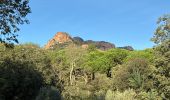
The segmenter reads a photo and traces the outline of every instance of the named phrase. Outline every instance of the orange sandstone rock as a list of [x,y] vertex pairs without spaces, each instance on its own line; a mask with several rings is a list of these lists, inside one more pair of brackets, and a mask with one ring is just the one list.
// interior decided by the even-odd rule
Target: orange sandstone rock
[[61,44],[67,42],[72,42],[72,39],[67,33],[63,32],[57,32],[57,34],[50,40],[49,41],[45,46],[45,49],[49,49],[50,48],[54,45],[57,44]]

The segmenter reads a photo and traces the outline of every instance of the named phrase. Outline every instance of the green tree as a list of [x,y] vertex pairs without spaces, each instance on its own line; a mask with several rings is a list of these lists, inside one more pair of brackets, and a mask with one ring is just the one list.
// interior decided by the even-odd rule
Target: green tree
[[86,70],[87,69],[88,69],[93,72],[97,72],[97,71],[102,73],[106,73],[108,77],[111,77],[111,73],[110,72],[112,67],[113,67],[119,64],[122,64],[124,59],[125,59],[127,55],[127,51],[126,50],[116,49],[110,49],[112,50],[104,51],[100,51],[98,50],[90,52],[85,58],[86,59],[84,65]]
[[167,98],[166,99],[170,97],[170,40],[166,40],[168,41],[164,42],[161,44],[155,47],[155,65],[157,69],[156,73],[155,74],[155,86],[158,90],[160,94],[161,94],[163,98]]
[[102,59],[100,59],[104,54],[105,53],[97,50],[96,50],[94,51],[93,51],[87,54],[84,59],[85,61],[84,62],[84,66],[83,64],[84,68],[85,69],[88,71],[94,72],[99,71],[100,63]]
[[21,24],[27,23],[28,25],[29,21],[24,17],[28,16],[26,15],[31,12],[30,9],[29,4],[28,6],[29,0],[0,0],[0,36],[1,34],[0,41],[1,43],[10,44],[14,43],[12,42],[18,43],[16,31],[17,33],[19,30],[18,25],[23,25]]
[[88,49],[87,48],[88,52],[96,51],[95,50],[97,49],[95,45],[96,44],[89,44]]
[[127,62],[122,65],[119,65],[114,68],[113,69],[113,73],[112,71],[113,77],[114,85],[116,89],[124,90],[129,88],[133,88],[133,89],[141,91],[142,90],[147,90],[153,87],[153,82],[151,81],[154,81],[150,78],[153,74],[155,70],[155,67],[151,65],[149,65],[149,63],[146,59],[140,58],[134,58]]
[[140,50],[130,51],[129,50],[128,55],[124,61],[125,62],[129,61],[136,58],[142,58],[147,60],[151,63],[153,63],[154,59],[154,52],[153,48],[151,49]]
[[53,74],[58,76],[59,80],[59,85],[61,82],[62,87],[66,86],[64,85],[69,85],[70,81],[69,78],[70,66],[68,62],[65,54],[65,50],[64,49],[60,50],[56,49],[54,50],[49,50],[48,53],[48,57],[49,57],[51,61],[52,71],[53,69]]
[[34,100],[39,91],[40,87],[42,87],[44,83],[43,81],[43,77],[42,77],[41,73],[36,70],[35,69],[35,64],[34,64],[31,62],[25,61],[13,60],[9,58],[7,58],[3,60],[0,60],[0,100]]
[[[42,75],[42,77],[43,77],[46,84],[51,84],[56,85],[54,84],[58,81],[57,77],[58,78],[56,74],[54,74],[53,67],[51,66],[51,62],[50,57],[46,54],[48,54],[48,51],[42,49],[37,46],[38,45],[32,44],[25,44],[21,45],[16,45],[13,49],[9,49],[3,50],[0,52],[0,60],[3,60],[7,58],[13,60],[18,60],[22,62],[23,61],[31,62],[31,63],[35,64],[35,65],[34,69],[39,71]],[[7,52],[9,53],[6,53]]]
[[170,39],[170,14],[166,15],[165,15],[159,18],[157,23],[159,24],[158,28],[157,28],[155,33],[154,34],[153,38],[151,39],[154,43],[158,44]]
[[80,66],[82,62],[82,59],[86,53],[86,50],[80,47],[75,46],[77,45],[72,44],[70,45],[66,48],[65,49],[65,53],[67,61],[70,67],[70,85],[74,85],[73,84],[75,81],[75,75],[73,75],[74,72],[76,68],[81,68],[81,66]]
[[124,59],[127,57],[127,50],[116,49],[112,49],[107,51],[106,51],[101,59],[102,59],[103,63],[103,64],[100,69],[104,70],[105,73],[106,71],[107,76],[110,77],[111,77],[111,68],[114,67],[119,64],[122,64]]
[[155,82],[154,80],[155,84],[154,84],[156,89],[157,89],[159,94],[161,95],[163,99],[168,99],[170,96],[170,15],[164,15],[163,17],[159,18],[158,22],[160,23],[159,27],[157,28],[153,38],[151,39],[156,43],[158,44],[154,47],[155,59],[155,66],[157,69],[157,71],[155,73],[155,78],[154,76]]

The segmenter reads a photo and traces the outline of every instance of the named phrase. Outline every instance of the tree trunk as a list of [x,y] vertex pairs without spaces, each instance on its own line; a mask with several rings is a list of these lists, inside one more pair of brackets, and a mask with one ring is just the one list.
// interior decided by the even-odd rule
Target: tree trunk
[[85,84],[89,83],[88,82],[88,76],[86,72],[84,74],[85,78],[83,79],[85,80]]
[[74,61],[71,65],[70,76],[70,85],[73,85],[73,76],[72,76],[74,68]]

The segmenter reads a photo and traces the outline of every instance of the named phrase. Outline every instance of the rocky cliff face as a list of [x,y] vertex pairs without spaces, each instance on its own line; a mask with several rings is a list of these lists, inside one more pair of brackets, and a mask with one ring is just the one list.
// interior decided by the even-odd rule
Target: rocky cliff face
[[87,44],[92,44],[96,46],[97,49],[103,50],[107,50],[113,48],[115,48],[115,45],[111,43],[103,41],[98,41],[88,40],[83,42]]
[[115,48],[115,45],[111,43],[103,41],[100,41],[96,42],[96,47],[101,50],[106,50],[110,49]]
[[[103,50],[107,50],[113,48],[115,48],[115,45],[111,43],[103,41],[98,41],[88,40],[84,41],[81,37],[73,37],[73,38],[68,34],[65,32],[57,32],[57,34],[50,40],[48,42],[45,46],[45,49],[56,48],[64,48],[70,44],[70,43],[74,43],[75,45],[80,46],[85,49],[87,49],[91,43],[92,44],[95,45],[97,49]],[[134,49],[130,46],[126,46],[124,47],[118,47],[118,48],[130,50],[132,51]]]
[[65,32],[57,32],[57,34],[50,40],[48,42],[45,46],[45,49],[50,49],[51,48],[55,45],[64,43],[68,42],[72,42],[72,38]]

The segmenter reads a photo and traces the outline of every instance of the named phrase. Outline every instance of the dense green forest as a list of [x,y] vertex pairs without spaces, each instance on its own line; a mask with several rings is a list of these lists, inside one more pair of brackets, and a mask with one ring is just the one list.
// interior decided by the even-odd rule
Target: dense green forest
[[152,41],[155,43],[155,47],[142,50],[127,50],[119,48],[115,48],[104,51],[97,48],[93,44],[89,45],[86,49],[72,43],[67,44],[66,46],[58,45],[51,49],[45,49],[33,43],[17,44],[13,43],[18,43],[17,36],[15,33],[19,31],[18,25],[21,25],[25,23],[29,23],[27,19],[25,19],[26,15],[31,12],[30,8],[28,5],[29,0],[0,0],[0,43],[0,100],[170,100],[170,15],[164,15],[158,19],[158,27],[153,35]]
[[7,47],[3,44],[1,44],[0,49],[0,100],[67,100],[169,100],[170,96],[170,22],[169,24],[170,18],[169,16],[164,16],[159,19],[160,23],[154,34],[153,38],[151,40],[156,43],[154,47],[149,49],[129,51],[129,50],[115,48],[104,51],[98,49],[97,50],[95,46],[91,45],[86,49],[81,48],[80,46],[76,45],[70,43],[67,47],[61,49],[58,45],[55,49],[46,50],[42,48],[35,44],[31,43],[16,45],[12,48]]

